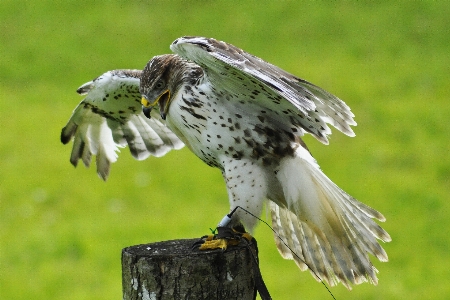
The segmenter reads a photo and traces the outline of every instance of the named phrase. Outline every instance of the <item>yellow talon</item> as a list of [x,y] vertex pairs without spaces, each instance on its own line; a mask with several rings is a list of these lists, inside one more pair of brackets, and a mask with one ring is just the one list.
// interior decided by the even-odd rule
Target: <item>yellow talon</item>
[[226,250],[228,246],[237,246],[240,242],[241,238],[245,238],[248,242],[252,241],[253,237],[249,233],[245,232],[243,233],[238,231],[232,228],[229,233],[232,233],[226,238],[219,238],[214,235],[208,235],[204,240],[203,244],[200,245],[199,250],[206,250],[219,249]]
[[248,233],[246,232],[242,234],[242,237],[248,240],[249,241],[250,241],[254,238]]
[[225,239],[213,239],[212,240],[213,236],[208,236],[205,241],[199,248],[201,250],[219,249],[226,250],[228,245],[228,241]]

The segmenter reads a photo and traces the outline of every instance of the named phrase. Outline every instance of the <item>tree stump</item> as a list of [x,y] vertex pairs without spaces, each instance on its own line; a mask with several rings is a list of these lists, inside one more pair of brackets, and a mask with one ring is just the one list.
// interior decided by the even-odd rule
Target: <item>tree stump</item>
[[192,246],[199,239],[186,239],[160,242],[129,247],[122,250],[122,272],[123,300],[135,300],[139,299],[152,300],[181,299],[229,299],[252,300],[256,299],[255,273],[253,268],[257,262],[257,250],[256,243],[251,243],[248,248],[242,241],[238,246],[229,247],[225,252],[220,249],[202,251],[192,250]]

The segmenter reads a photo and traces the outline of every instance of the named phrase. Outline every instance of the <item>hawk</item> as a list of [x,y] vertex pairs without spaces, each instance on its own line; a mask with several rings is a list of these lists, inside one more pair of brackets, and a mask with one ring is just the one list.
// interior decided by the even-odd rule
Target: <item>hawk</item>
[[[377,285],[377,271],[369,259],[369,253],[382,261],[388,261],[388,256],[377,240],[388,242],[392,239],[373,219],[386,221],[382,214],[352,197],[337,186],[324,174],[301,138],[307,132],[324,144],[328,144],[329,124],[350,137],[355,135],[350,126],[356,125],[350,108],[340,99],[324,90],[230,44],[210,38],[196,37],[181,37],[169,46],[174,53],[152,57],[143,70],[118,70],[110,71],[81,86],[76,92],[88,95],[78,106],[62,131],[61,141],[65,144],[74,139],[70,162],[76,166],[80,158],[89,167],[92,155],[96,155],[97,173],[106,181],[112,163],[116,161],[119,147],[129,146],[132,155],[140,161],[150,156],[162,156],[172,149],[180,149],[185,145],[206,164],[222,171],[229,197],[230,211],[239,206],[257,216],[261,214],[264,204],[268,202],[274,231],[286,244],[274,237],[281,257],[294,260],[301,270],[309,270],[318,281],[325,281],[332,286],[340,282],[346,287],[368,281]],[[232,216],[231,227],[241,222],[250,233],[258,221],[241,209]]]

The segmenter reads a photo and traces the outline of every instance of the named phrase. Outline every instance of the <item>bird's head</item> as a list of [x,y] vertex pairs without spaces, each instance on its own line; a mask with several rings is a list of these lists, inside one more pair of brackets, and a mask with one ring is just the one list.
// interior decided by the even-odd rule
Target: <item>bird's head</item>
[[149,119],[152,108],[158,105],[161,117],[165,119],[168,112],[172,97],[180,86],[180,82],[183,68],[183,59],[176,55],[170,54],[153,57],[147,64],[144,69],[141,77],[140,90],[142,97],[143,112]]

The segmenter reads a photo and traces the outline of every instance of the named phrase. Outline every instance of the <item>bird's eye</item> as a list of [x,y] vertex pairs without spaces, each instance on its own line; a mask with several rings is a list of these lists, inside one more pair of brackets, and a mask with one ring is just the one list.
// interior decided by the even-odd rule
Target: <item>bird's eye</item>
[[160,79],[160,81],[159,79],[155,86],[156,89],[161,89],[163,88],[165,84],[164,80]]

